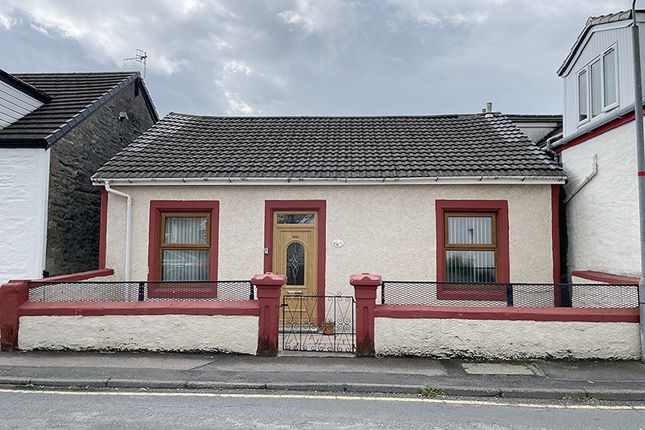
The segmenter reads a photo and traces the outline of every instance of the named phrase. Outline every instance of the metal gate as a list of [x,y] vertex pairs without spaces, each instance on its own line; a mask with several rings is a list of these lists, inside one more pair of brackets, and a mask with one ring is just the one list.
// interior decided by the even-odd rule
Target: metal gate
[[285,295],[282,302],[281,325],[282,349],[293,351],[342,352],[355,353],[355,340],[354,319],[355,299],[350,296]]

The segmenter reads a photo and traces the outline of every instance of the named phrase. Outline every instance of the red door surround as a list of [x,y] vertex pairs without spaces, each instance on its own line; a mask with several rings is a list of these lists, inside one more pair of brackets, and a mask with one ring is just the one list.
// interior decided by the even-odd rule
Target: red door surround
[[318,248],[317,271],[317,295],[325,295],[326,246],[326,200],[265,200],[265,206],[264,247],[270,251],[264,255],[264,273],[273,272],[273,228],[274,212],[279,211],[315,211],[318,215],[318,223],[317,227],[318,231],[317,244]]

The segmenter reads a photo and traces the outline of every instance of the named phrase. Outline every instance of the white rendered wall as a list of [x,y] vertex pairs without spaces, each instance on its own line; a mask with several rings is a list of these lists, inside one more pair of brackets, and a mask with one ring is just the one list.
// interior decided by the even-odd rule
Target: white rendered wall
[[596,153],[598,160],[598,173],[585,187],[567,203],[568,240],[569,244],[568,257],[570,271],[581,271],[590,270],[630,276],[640,276],[639,226],[636,163],[634,137],[634,122],[630,122],[571,148],[564,150],[561,154],[564,169],[569,178],[566,189],[568,193],[579,184],[591,173],[593,157]]
[[10,279],[28,279],[41,278],[44,265],[44,258],[46,234],[49,166],[49,151],[42,149],[8,148],[0,148],[0,284]]
[[552,358],[559,359],[640,359],[639,323],[557,322],[493,320],[375,318],[375,350],[377,355],[391,355],[424,356],[441,358],[460,357],[472,357],[488,359]]
[[[326,275],[326,290],[328,294],[354,294],[347,281],[351,274],[368,271],[380,274],[387,280],[436,280],[436,240],[435,199],[485,199],[508,200],[509,213],[510,269],[511,280],[518,282],[552,282],[551,209],[551,185],[393,185],[359,186],[132,186],[114,188],[132,195],[133,214],[131,272],[130,280],[148,279],[148,229],[150,200],[216,200],[220,202],[218,279],[249,279],[252,275],[263,271],[264,223],[265,200],[327,200]],[[125,228],[125,199],[109,194],[107,233],[107,267],[115,269],[115,279],[123,279]],[[334,247],[331,243],[335,238],[344,241],[343,247]]]
[[37,316],[21,317],[19,327],[19,349],[24,350],[44,349],[51,350],[124,350],[171,351],[206,351],[251,354],[256,354],[258,335],[258,316],[160,315],[114,315],[112,316]]
[[43,103],[16,89],[12,86],[0,80],[0,130],[14,122],[41,106]]

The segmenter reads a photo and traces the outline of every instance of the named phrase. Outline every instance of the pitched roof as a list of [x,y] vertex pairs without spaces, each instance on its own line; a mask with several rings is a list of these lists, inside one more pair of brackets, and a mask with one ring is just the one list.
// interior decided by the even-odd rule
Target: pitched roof
[[[632,15],[631,10],[627,10],[605,15],[590,17],[587,20],[585,26],[578,36],[567,56],[557,71],[557,76],[562,76],[564,72],[573,59],[580,45],[593,26],[604,24],[630,20],[632,19]],[[645,10],[636,10],[637,18],[639,13],[645,12]]]
[[102,167],[94,177],[95,181],[110,179],[161,179],[194,180],[199,178],[222,179],[280,178],[285,179],[425,178],[448,177],[554,177],[563,179],[565,173],[544,152],[539,149],[506,117],[500,114],[439,115],[435,116],[343,117],[210,117],[171,113],[139,137]]
[[49,147],[75,126],[86,118],[115,95],[135,81],[146,98],[151,113],[157,120],[157,114],[138,72],[122,72],[104,73],[38,73],[12,74],[15,78],[50,98],[43,105],[0,131],[0,147]]

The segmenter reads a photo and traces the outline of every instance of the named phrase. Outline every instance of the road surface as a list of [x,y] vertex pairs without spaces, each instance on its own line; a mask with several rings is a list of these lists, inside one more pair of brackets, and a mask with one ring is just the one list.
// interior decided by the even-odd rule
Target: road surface
[[132,392],[112,391],[94,392],[42,391],[0,389],[0,428],[5,429],[162,429],[282,429],[478,429],[485,430],[520,429],[634,429],[645,428],[645,404],[547,402],[487,399],[459,399],[445,398],[345,396],[306,394],[254,392]]

